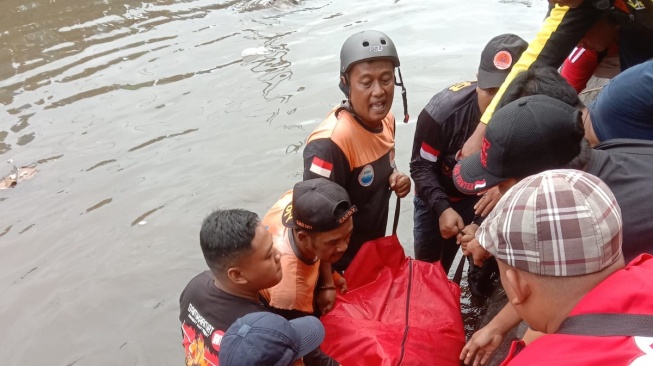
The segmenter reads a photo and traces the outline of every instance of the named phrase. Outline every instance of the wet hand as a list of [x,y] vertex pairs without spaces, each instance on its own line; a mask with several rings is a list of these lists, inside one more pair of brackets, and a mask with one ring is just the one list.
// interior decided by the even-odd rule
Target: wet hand
[[341,276],[339,276],[336,280],[334,277],[334,281],[335,287],[337,287],[339,289],[341,294],[345,294],[348,290],[348,289],[345,278]]
[[474,366],[485,365],[493,353],[498,348],[505,337],[505,334],[501,333],[498,329],[488,325],[475,332],[469,341],[464,347],[459,358],[466,365],[472,365]]
[[475,215],[479,215],[485,218],[493,209],[502,196],[501,192],[500,192],[498,187],[494,187],[482,193],[479,193],[482,197],[476,204],[474,207],[475,211]]
[[396,171],[389,177],[389,183],[390,187],[396,194],[399,198],[403,198],[410,192],[411,186],[411,180],[407,175],[397,171]]
[[336,294],[336,288],[329,288],[327,289],[319,289],[316,298],[316,303],[319,311],[321,315],[325,315],[332,310],[335,304]]
[[444,239],[448,239],[457,236],[464,227],[463,221],[460,215],[452,208],[448,208],[443,211],[439,218],[439,226],[441,235]]
[[457,244],[461,246],[464,252],[467,248],[468,243],[475,239],[475,234],[479,227],[477,224],[472,224],[465,226],[460,232],[457,236]]
[[482,266],[485,260],[491,256],[491,254],[483,248],[480,244],[477,239],[474,239],[467,244],[467,248],[463,250],[463,255],[467,256],[471,255],[474,265],[478,266]]

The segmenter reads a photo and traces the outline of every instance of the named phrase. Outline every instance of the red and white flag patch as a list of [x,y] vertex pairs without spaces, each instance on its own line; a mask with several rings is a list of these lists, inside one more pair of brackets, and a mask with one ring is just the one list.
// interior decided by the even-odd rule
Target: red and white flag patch
[[423,142],[420,149],[420,156],[424,159],[436,163],[440,154],[440,151]]
[[323,160],[317,157],[314,157],[309,171],[329,179],[333,168],[333,164],[329,162]]

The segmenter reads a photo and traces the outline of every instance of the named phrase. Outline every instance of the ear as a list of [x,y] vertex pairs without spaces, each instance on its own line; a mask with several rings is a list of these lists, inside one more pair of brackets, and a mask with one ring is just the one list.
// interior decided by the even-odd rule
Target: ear
[[525,277],[515,269],[510,268],[506,270],[505,275],[507,284],[511,289],[514,296],[511,302],[514,305],[520,305],[524,303],[530,296],[532,291],[530,285]]
[[309,235],[306,231],[302,230],[298,230],[297,229],[296,234],[298,241],[304,244],[308,243]]
[[346,75],[341,75],[340,78],[339,87],[346,97],[348,99],[350,98],[349,91],[350,93],[349,86],[347,83],[347,80]]
[[236,284],[241,285],[247,284],[248,280],[243,276],[241,270],[237,267],[230,267],[227,271],[227,275],[230,280]]

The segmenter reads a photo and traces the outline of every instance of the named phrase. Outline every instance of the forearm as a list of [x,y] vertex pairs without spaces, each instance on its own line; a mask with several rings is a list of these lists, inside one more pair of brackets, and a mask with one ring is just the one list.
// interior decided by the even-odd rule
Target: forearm
[[443,188],[440,184],[437,175],[432,167],[419,162],[414,162],[410,164],[411,176],[415,184],[416,191],[419,197],[427,204],[429,208],[438,218],[446,209],[451,207],[448,197]]
[[320,267],[319,282],[321,286],[326,287],[335,287],[333,276],[333,272],[331,263],[327,261],[320,261]]
[[504,335],[508,333],[509,331],[520,323],[522,319],[511,304],[507,303],[503,308],[486,326],[493,329],[497,332]]
[[491,118],[505,91],[516,75],[533,67],[551,66],[556,68],[560,66],[564,60],[601,15],[600,11],[594,8],[590,1],[585,1],[579,8],[557,7],[551,9],[535,38],[530,42],[528,47],[523,53],[513,67],[497,93],[481,118],[482,123],[487,124]]

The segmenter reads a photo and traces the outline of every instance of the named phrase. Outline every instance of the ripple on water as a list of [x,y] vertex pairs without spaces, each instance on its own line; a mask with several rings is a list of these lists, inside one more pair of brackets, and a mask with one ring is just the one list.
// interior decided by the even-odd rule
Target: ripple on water
[[112,202],[114,200],[111,198],[107,198],[90,207],[86,209],[86,213],[88,213],[98,209]]
[[[339,46],[349,33],[371,27],[386,31],[398,43],[411,109],[415,115],[434,93],[464,75],[472,78],[482,45],[490,36],[477,28],[503,32],[520,29],[511,22],[539,24],[546,9],[525,16],[527,8],[500,4],[495,0],[477,2],[471,11],[461,12],[459,3],[443,0],[418,0],[380,6],[374,1],[315,0],[309,1],[273,0],[3,0],[2,5],[9,15],[0,25],[0,104],[0,119],[5,122],[0,133],[0,151],[22,160],[65,154],[65,158],[42,169],[27,189],[13,190],[0,204],[14,221],[0,222],[0,246],[18,243],[0,255],[0,282],[9,284],[27,274],[20,286],[10,286],[0,305],[11,317],[0,339],[0,353],[5,364],[79,364],[94,360],[99,364],[160,364],[162,360],[183,359],[179,349],[168,346],[179,341],[179,329],[164,319],[174,319],[179,291],[198,269],[205,266],[196,240],[202,217],[216,207],[243,207],[263,214],[280,194],[301,178],[302,145],[310,131],[342,97],[337,87]],[[398,163],[407,166],[414,122],[397,131]],[[403,211],[403,242],[410,247],[410,212]],[[265,53],[252,60],[242,57],[243,49],[262,49]],[[113,331],[101,333],[91,339],[84,336],[111,323]],[[31,352],[34,344],[48,344],[48,352]],[[16,145],[21,136],[35,136],[26,146]],[[82,351],[72,354],[68,350],[71,339]],[[472,16],[476,27],[459,28]],[[146,220],[148,225],[125,229]]]

